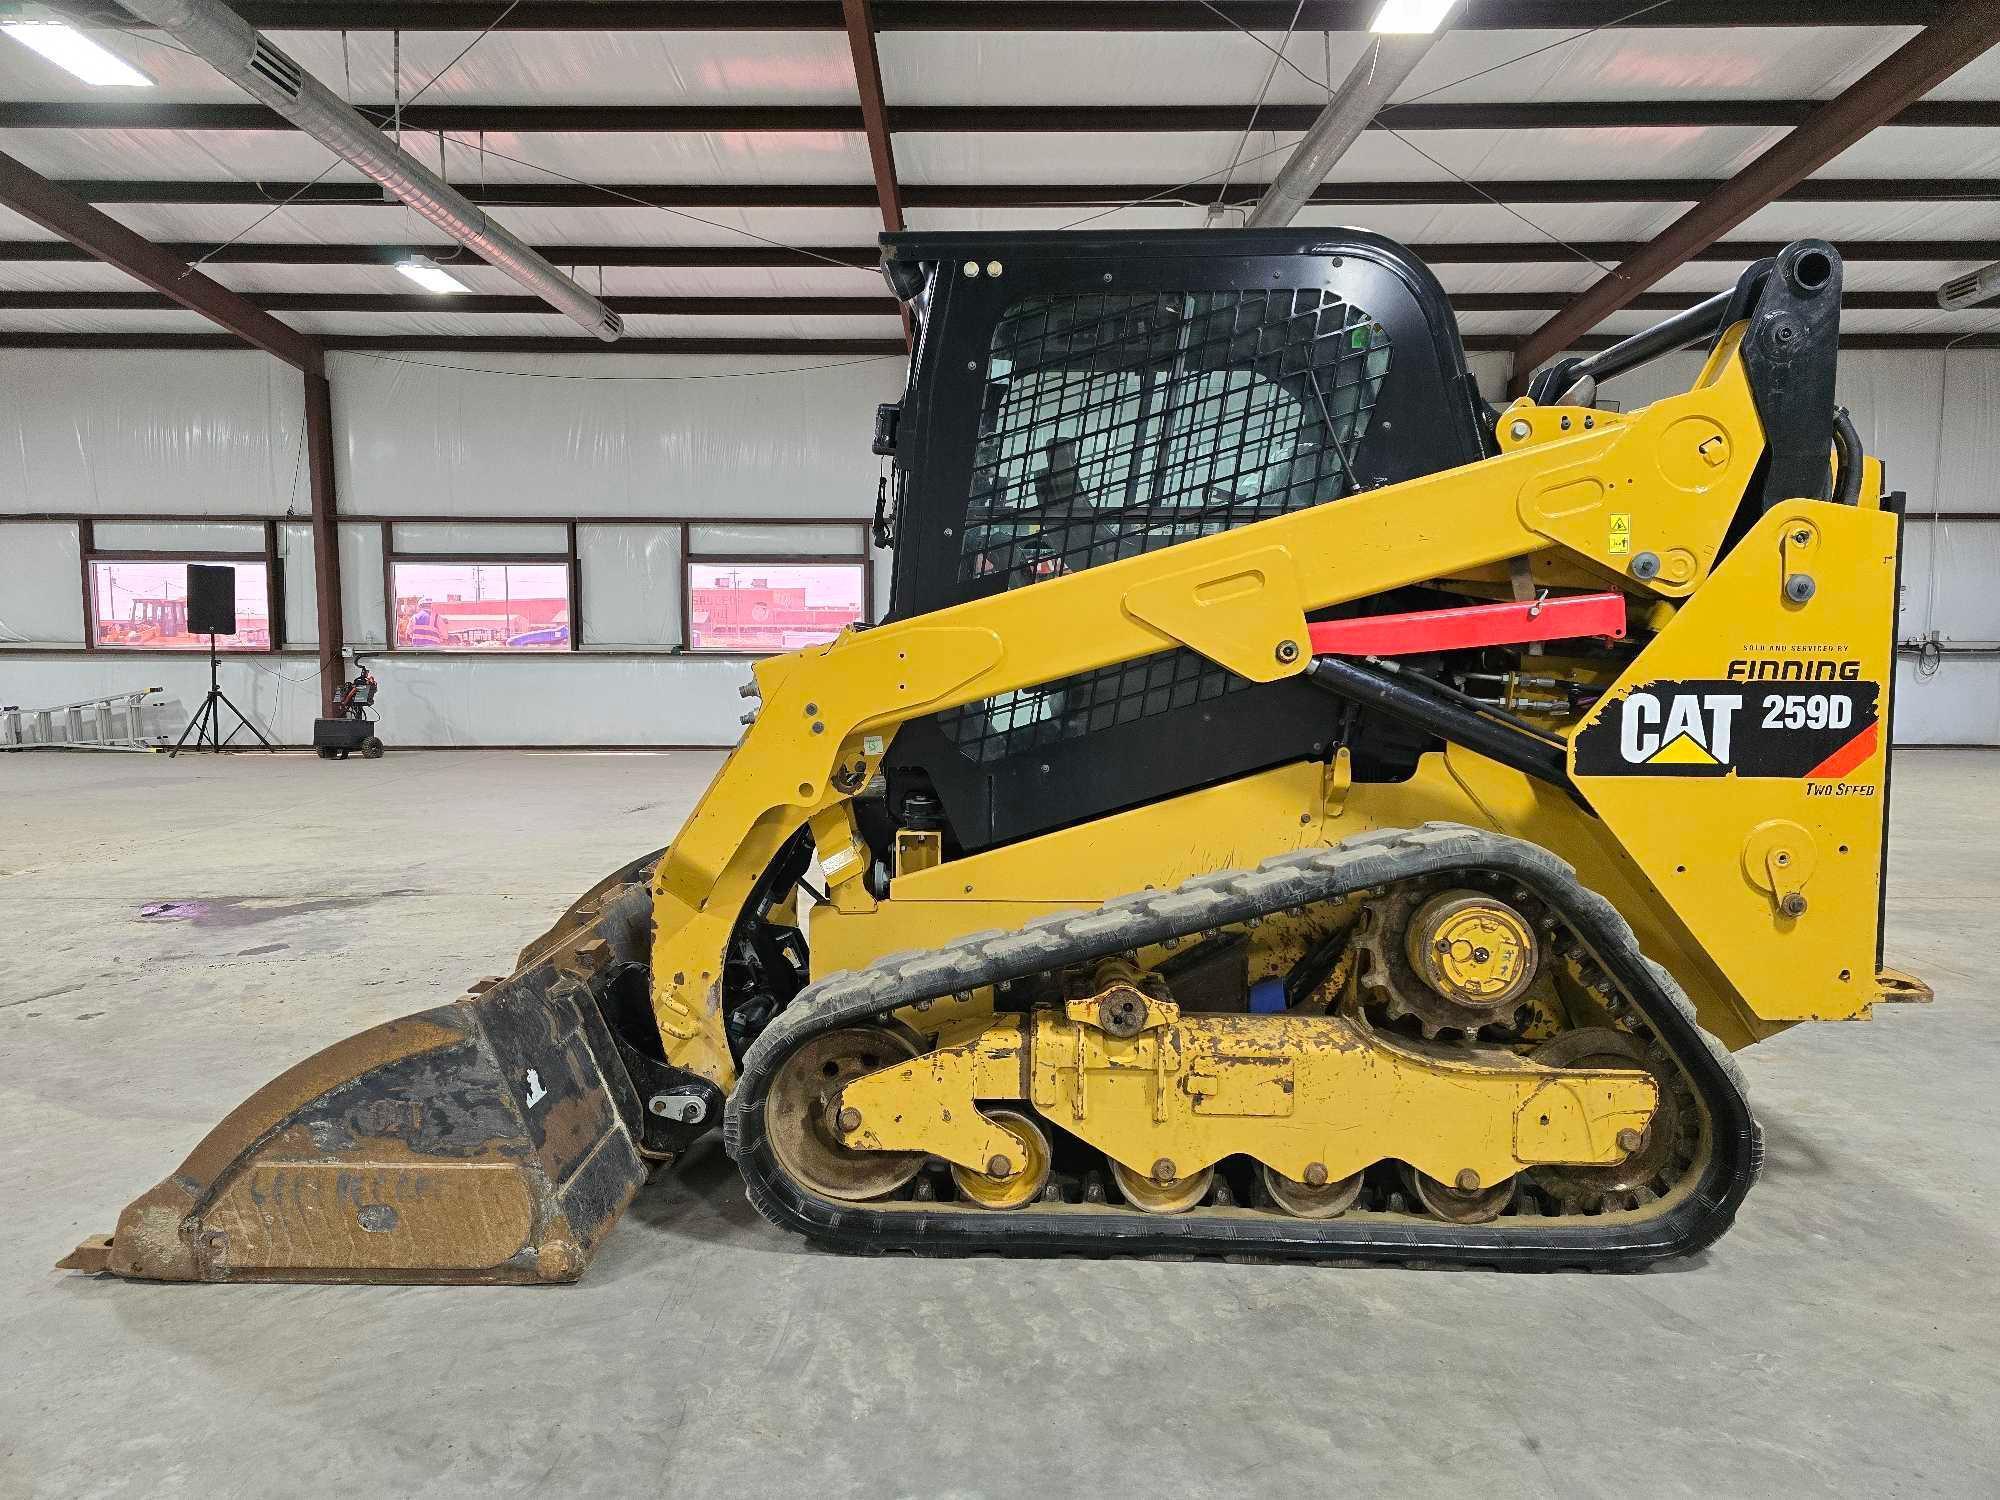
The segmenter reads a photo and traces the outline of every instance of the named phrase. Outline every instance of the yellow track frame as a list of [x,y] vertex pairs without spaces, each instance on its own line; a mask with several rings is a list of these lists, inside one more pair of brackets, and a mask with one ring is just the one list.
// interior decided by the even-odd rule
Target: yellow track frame
[[1184,1179],[1232,1154],[1248,1155],[1294,1180],[1337,1181],[1387,1158],[1402,1159],[1439,1181],[1477,1190],[1538,1164],[1605,1164],[1625,1159],[1651,1121],[1659,1100],[1656,1082],[1644,1071],[1542,1067],[1499,1048],[1421,1050],[1385,1041],[1342,1017],[1182,1015],[1172,1002],[1146,1000],[1143,1028],[1125,1037],[1101,1029],[1097,997],[1069,1002],[1065,1014],[999,1015],[972,1037],[847,1084],[838,1099],[841,1141],[854,1150],[925,1151],[982,1174],[1004,1164],[1003,1177],[1023,1170],[1020,1144],[976,1107],[976,1101],[1029,1100],[1037,1112],[1143,1177]]

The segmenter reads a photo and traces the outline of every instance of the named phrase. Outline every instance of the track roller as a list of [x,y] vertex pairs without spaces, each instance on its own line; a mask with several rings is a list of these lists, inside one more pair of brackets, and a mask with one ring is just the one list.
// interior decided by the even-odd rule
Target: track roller
[[1185,1177],[1174,1176],[1171,1162],[1156,1163],[1154,1174],[1149,1176],[1137,1172],[1114,1160],[1111,1164],[1113,1176],[1129,1205],[1147,1213],[1167,1215],[1181,1213],[1198,1205],[1206,1195],[1213,1181],[1214,1171],[1212,1165]]
[[1484,1224],[1498,1218],[1514,1200],[1518,1179],[1511,1177],[1490,1186],[1482,1187],[1475,1182],[1464,1187],[1445,1184],[1413,1168],[1407,1168],[1406,1174],[1410,1187],[1423,1207],[1436,1218],[1449,1223],[1464,1225]]
[[1277,1208],[1290,1216],[1303,1219],[1332,1219],[1344,1213],[1358,1200],[1362,1185],[1362,1174],[1356,1173],[1340,1180],[1315,1184],[1290,1178],[1266,1164],[1261,1164],[1261,1176],[1266,1193]]
[[994,1173],[980,1173],[955,1164],[951,1175],[960,1193],[969,1201],[986,1208],[1002,1210],[1020,1208],[1036,1200],[1048,1181],[1053,1153],[1046,1133],[1024,1114],[1011,1110],[986,1111],[986,1118],[999,1125],[1019,1142],[1023,1159],[1011,1162],[997,1157],[990,1165],[1008,1170]]

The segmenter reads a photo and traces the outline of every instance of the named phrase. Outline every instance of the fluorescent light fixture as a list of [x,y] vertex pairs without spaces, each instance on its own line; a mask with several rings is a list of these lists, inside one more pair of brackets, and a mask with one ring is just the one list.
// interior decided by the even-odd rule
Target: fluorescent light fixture
[[1369,28],[1373,33],[1411,34],[1428,34],[1437,31],[1455,0],[1385,0]]
[[88,84],[104,86],[152,87],[153,80],[72,26],[55,20],[11,20],[0,23],[0,30]]
[[398,262],[396,266],[399,272],[429,291],[436,293],[462,293],[469,290],[428,256],[413,255]]

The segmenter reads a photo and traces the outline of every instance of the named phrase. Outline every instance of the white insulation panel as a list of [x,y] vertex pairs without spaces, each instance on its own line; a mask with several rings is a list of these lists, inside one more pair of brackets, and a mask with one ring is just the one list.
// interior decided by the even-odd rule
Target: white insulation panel
[[567,528],[561,524],[532,524],[510,525],[451,523],[405,523],[393,525],[393,550],[399,554],[429,554],[448,558],[498,554],[537,554],[565,557],[568,549]]
[[284,586],[284,640],[287,647],[316,646],[318,642],[317,589],[311,528],[307,523],[285,523],[278,528],[278,551]]
[[342,503],[351,510],[394,515],[711,515],[850,515],[872,503],[878,466],[868,443],[875,404],[898,396],[905,362],[899,357],[839,359],[822,368],[792,369],[799,361],[650,360],[625,373],[603,355],[597,378],[574,378],[575,362],[521,360],[471,369],[441,356],[386,360],[339,355],[332,358]]
[[1943,644],[2000,644],[2000,589],[1994,586],[2000,575],[2000,522],[1953,520],[1945,513],[1933,518],[1921,513],[1909,518],[1904,528],[1900,638],[1914,641],[1935,630]]
[[864,529],[859,525],[794,525],[764,526],[737,524],[723,525],[708,524],[690,527],[690,551],[696,557],[772,556],[827,557],[850,557],[859,555],[864,547]]
[[294,498],[303,511],[305,474],[300,459],[303,389],[299,373],[266,356],[225,352],[121,352],[0,349],[0,512],[98,512],[198,516],[217,513],[282,514]]
[[261,559],[264,552],[263,525],[255,523],[140,522],[97,522],[93,527],[94,550],[100,553],[124,551],[166,551],[204,554],[221,557],[238,554],[254,554]]
[[1899,745],[2000,745],[2000,669],[2000,659],[1990,654],[1945,657],[1932,672],[1907,655],[1899,661],[1893,709],[1893,739]]
[[582,618],[580,638],[585,649],[669,649],[682,645],[681,611],[682,579],[679,527],[674,525],[580,525],[577,536]]
[[339,537],[343,631],[348,646],[384,646],[386,639],[384,577],[382,555],[382,525],[374,523],[341,523]]
[[[0,645],[81,645],[86,638],[81,587],[79,527],[73,523],[8,523],[0,526]],[[0,700],[13,702],[5,688],[0,688]]]
[[393,744],[456,745],[732,745],[740,735],[738,686],[747,673],[743,662],[689,656],[593,657],[587,653],[440,656],[409,652],[370,659],[381,686],[379,698],[386,740]]

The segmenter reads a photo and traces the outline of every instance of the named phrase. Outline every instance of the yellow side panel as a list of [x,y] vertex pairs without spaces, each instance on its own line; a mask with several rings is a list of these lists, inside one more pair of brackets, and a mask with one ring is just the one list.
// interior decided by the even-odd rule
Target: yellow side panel
[[889,953],[949,944],[978,931],[1015,929],[1036,918],[1058,912],[1087,909],[1099,902],[931,901],[890,900],[868,908],[850,909],[836,904],[813,908],[806,917],[815,980],[862,967]]
[[1755,1016],[1767,1022],[1860,1017],[1874,999],[1897,537],[1895,517],[1876,510],[1796,500],[1766,515],[1592,711],[1571,741],[1577,785]]
[[1093,905],[1129,891],[1175,885],[1192,876],[1253,864],[1274,854],[1318,844],[1324,768],[1314,762],[1283,767],[904,876],[890,887],[894,901],[1031,901]]

